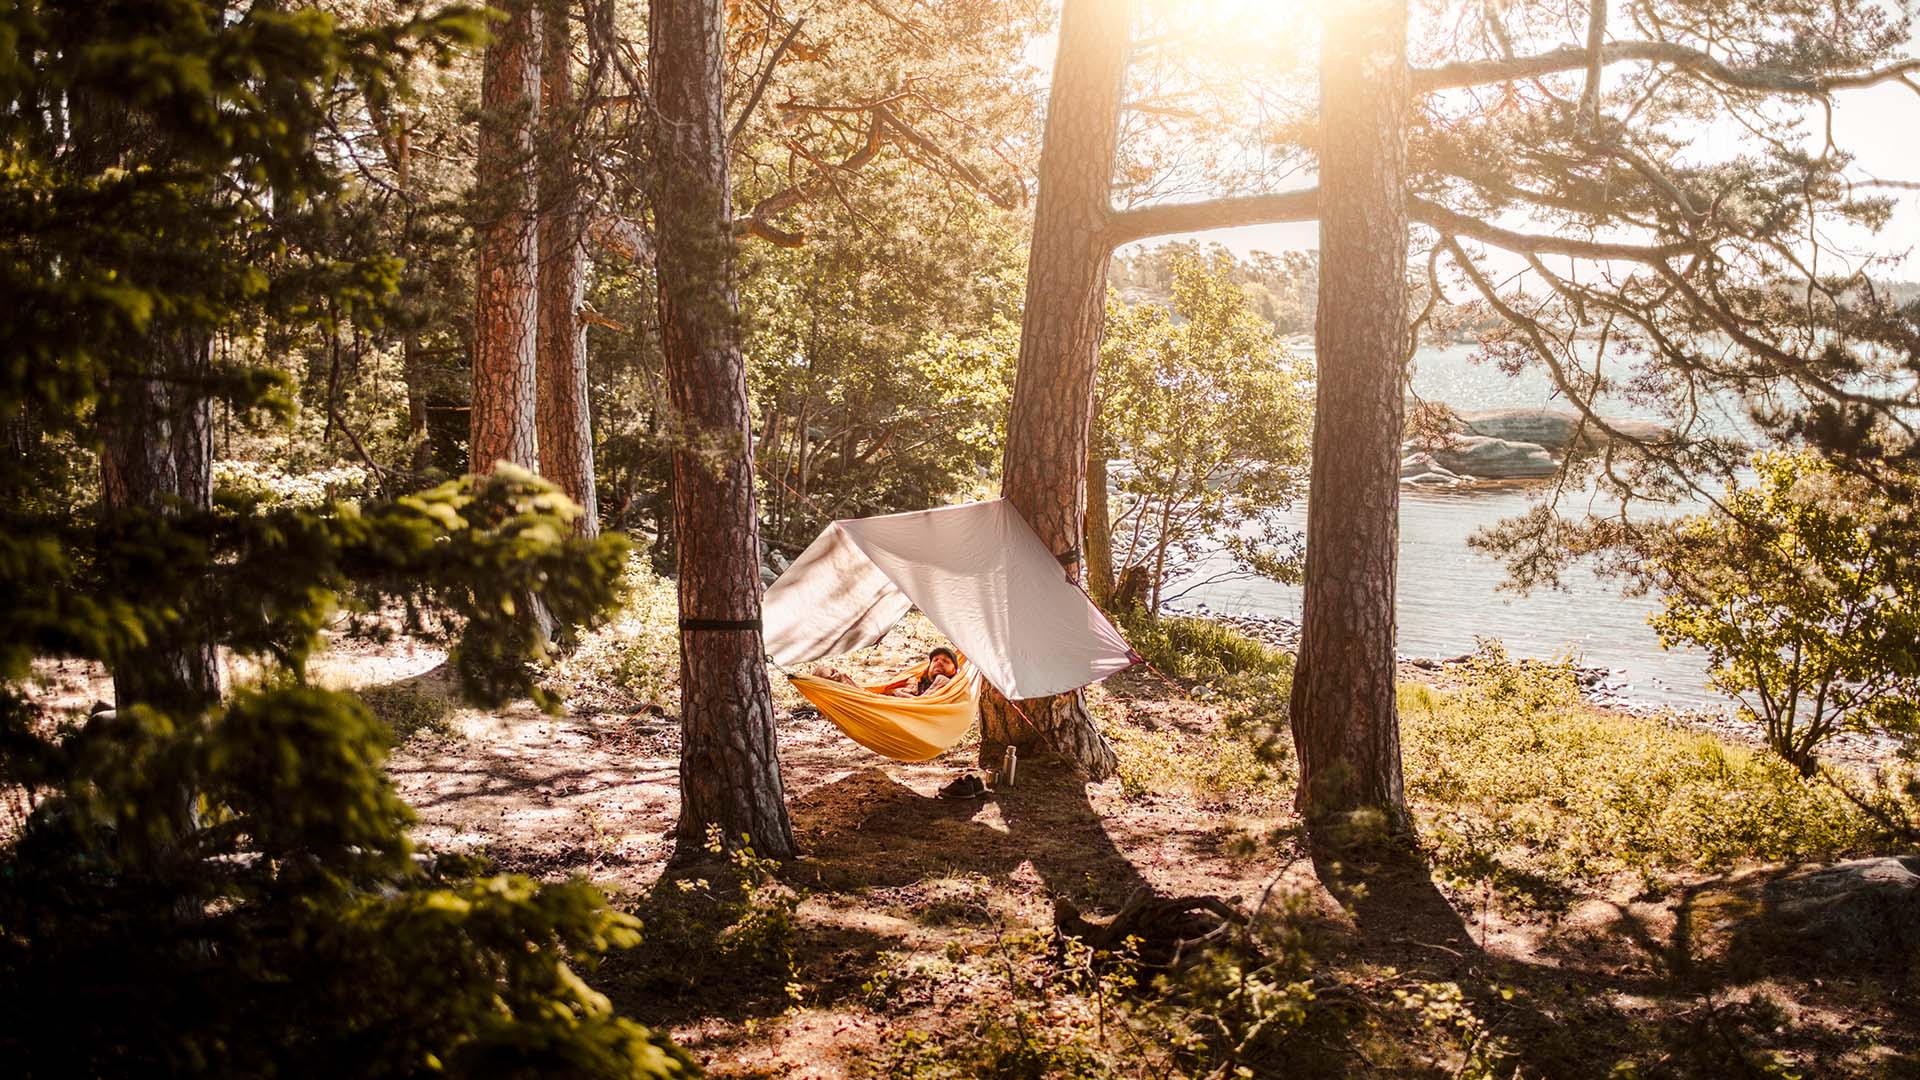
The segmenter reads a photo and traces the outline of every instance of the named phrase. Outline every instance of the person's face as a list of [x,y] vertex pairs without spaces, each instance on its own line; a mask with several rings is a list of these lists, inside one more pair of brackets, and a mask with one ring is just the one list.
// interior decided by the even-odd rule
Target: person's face
[[943,653],[931,656],[928,670],[930,675],[951,677],[955,675],[957,670],[953,659]]

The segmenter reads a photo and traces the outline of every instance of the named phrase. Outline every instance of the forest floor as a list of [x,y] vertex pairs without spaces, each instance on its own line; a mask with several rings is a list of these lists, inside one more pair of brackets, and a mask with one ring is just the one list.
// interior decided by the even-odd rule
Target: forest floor
[[[1307,847],[1285,768],[1228,734],[1223,707],[1143,668],[1118,675],[1091,693],[1095,713],[1122,753],[1122,777],[1088,785],[1051,760],[1023,762],[1018,784],[974,801],[940,801],[934,792],[974,762],[971,742],[923,765],[886,762],[850,742],[776,680],[784,784],[801,857],[781,865],[743,857],[670,867],[677,813],[677,720],[663,710],[587,691],[554,717],[524,705],[493,712],[459,706],[443,652],[423,644],[339,642],[314,664],[320,682],[382,699],[433,703],[389,761],[425,845],[487,854],[499,869],[551,880],[583,874],[647,923],[642,947],[607,959],[589,978],[627,1015],[667,1031],[714,1075],[752,1077],[1177,1075],[1206,1056],[1177,1046],[1230,1031],[1253,1075],[1920,1076],[1920,980],[1910,959],[1882,971],[1824,969],[1795,958],[1739,955],[1723,916],[1786,865],[1721,845],[1713,858],[1612,861],[1582,847],[1577,871],[1565,871],[1583,825],[1524,833],[1481,805],[1498,799],[1456,775],[1451,804],[1413,781],[1415,770],[1459,770],[1411,720],[1451,691],[1410,689],[1409,779],[1429,849],[1408,855],[1333,856]],[[1262,942],[1294,957],[1271,967],[1264,996],[1147,987],[1149,971],[1091,965],[1052,938],[1059,898],[1090,914],[1111,913],[1142,886],[1161,896],[1213,895],[1289,929]],[[902,668],[935,638],[914,621],[858,660],[872,673]],[[79,702],[99,688],[73,674],[50,689]],[[1627,739],[1658,738],[1655,720],[1618,716]],[[1498,854],[1517,839],[1554,859],[1524,863]]]
[[[1257,1074],[1286,1061],[1294,1071],[1455,1075],[1497,1067],[1503,1075],[1715,1075],[1920,1075],[1914,971],[1815,973],[1792,961],[1734,963],[1703,909],[1781,871],[1781,864],[1724,854],[1709,871],[1685,864],[1582,872],[1544,890],[1492,859],[1456,850],[1346,865],[1307,849],[1284,772],[1225,741],[1222,709],[1141,668],[1099,687],[1092,704],[1127,763],[1121,778],[1089,785],[1051,761],[1025,762],[1017,784],[977,801],[940,801],[935,791],[974,762],[971,742],[928,764],[897,764],[865,752],[778,683],[783,776],[801,857],[780,867],[751,860],[669,867],[677,809],[677,720],[658,708],[613,708],[577,692],[570,712],[454,710],[440,731],[413,735],[390,762],[400,793],[417,809],[424,843],[487,853],[501,869],[550,878],[584,874],[648,922],[646,945],[606,962],[594,979],[629,1015],[666,1029],[715,1075],[784,1077],[1157,1074],[1165,1053],[1127,1045],[1142,1036],[1163,1046],[1193,1018],[1144,1009],[1095,1033],[1113,988],[1065,973],[1051,939],[1057,897],[1091,913],[1112,912],[1143,885],[1159,895],[1216,895],[1249,912],[1265,903],[1299,928],[1307,978],[1324,1001],[1365,1000],[1333,1023],[1306,1020]],[[434,649],[339,647],[319,667],[336,685],[389,685],[450,698],[454,691]],[[912,622],[859,660],[872,673],[902,668],[936,638]],[[1606,722],[1651,727],[1657,722],[1623,715]]]

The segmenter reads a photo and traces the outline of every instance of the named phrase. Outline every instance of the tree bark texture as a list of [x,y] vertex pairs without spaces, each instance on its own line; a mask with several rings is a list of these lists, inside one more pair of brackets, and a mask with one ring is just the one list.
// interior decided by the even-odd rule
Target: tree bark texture
[[474,339],[471,368],[470,471],[488,473],[499,460],[537,471],[541,468],[536,427],[537,368],[536,281],[538,265],[534,133],[538,115],[540,39],[535,0],[499,0],[509,20],[494,25],[494,37],[484,52],[476,175],[476,273]]
[[1404,827],[1405,811],[1396,699],[1395,589],[1407,314],[1406,120],[1409,103],[1406,0],[1356,0],[1327,8],[1322,42],[1319,168],[1321,193],[1319,306],[1316,327],[1316,390],[1301,642],[1292,693],[1291,724],[1301,768],[1299,804],[1312,821],[1367,808],[1384,811],[1392,828]]
[[[1129,0],[1066,0],[1044,134],[1017,375],[1008,427],[1003,492],[1055,553],[1074,552],[1080,544],[1093,384],[1103,323],[1110,246],[1105,231],[1134,4]],[[1080,693],[1022,702],[1017,712],[991,692],[981,699],[982,764],[997,764],[1006,744],[1019,745],[1023,751],[1048,748],[1068,756],[1094,779],[1109,777],[1118,765],[1114,752],[1094,726]],[[1067,572],[1078,576],[1079,558]]]
[[[146,336],[138,374],[116,375],[99,415],[103,502],[107,511],[141,511],[167,515],[211,509],[212,403],[200,386],[211,370],[211,336],[202,330],[155,326]],[[115,707],[148,704],[193,713],[218,701],[222,690],[217,651],[210,628],[175,626],[114,666]]]
[[[102,510],[107,518],[119,513],[173,515],[210,510],[212,499],[213,413],[206,386],[212,367],[212,335],[207,329],[157,317],[140,338],[132,342],[108,378],[96,415],[100,452]],[[218,654],[211,628],[185,622],[165,628],[112,668],[116,708],[146,703],[189,716],[217,702],[223,689]],[[95,173],[171,159],[166,130],[148,114],[119,100],[84,91],[75,95],[70,108],[76,167]],[[157,603],[171,603],[180,598],[163,597]]]
[[[669,404],[680,424],[673,458],[674,516],[678,547],[682,706],[681,809],[676,845],[682,857],[700,852],[709,826],[719,825],[730,846],[747,840],[760,855],[783,858],[795,852],[785,803],[761,631],[759,544],[750,450],[750,415],[743,356],[739,348],[723,87],[724,14],[722,0],[655,0],[649,11],[649,75],[654,106],[655,208],[661,334]],[[747,628],[687,627],[689,619],[745,623]]]
[[537,346],[538,393],[537,420],[539,458],[543,473],[584,510],[577,526],[584,536],[598,536],[599,526],[595,483],[585,327],[580,318],[584,295],[584,219],[572,142],[576,123],[571,66],[571,28],[567,0],[540,0],[542,21],[541,104],[543,135],[541,140]]

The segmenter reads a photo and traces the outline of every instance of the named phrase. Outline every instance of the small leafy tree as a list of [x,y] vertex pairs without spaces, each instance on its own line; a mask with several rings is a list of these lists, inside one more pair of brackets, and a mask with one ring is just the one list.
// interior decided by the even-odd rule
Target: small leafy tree
[[1231,257],[1218,251],[1209,257],[1178,255],[1172,261],[1172,307],[1149,304],[1120,305],[1110,316],[1103,352],[1092,457],[1124,457],[1117,484],[1120,497],[1110,519],[1113,566],[1123,582],[1130,574],[1145,585],[1139,599],[1151,614],[1168,598],[1167,584],[1206,544],[1221,544],[1233,553],[1240,569],[1285,579],[1298,574],[1293,542],[1273,517],[1298,491],[1305,459],[1308,406],[1302,367],[1277,340],[1273,328],[1255,312],[1245,289],[1233,280]]
[[1742,715],[1764,724],[1768,745],[1804,774],[1812,775],[1819,747],[1838,732],[1876,730],[1908,734],[1920,729],[1920,553],[1906,507],[1870,481],[1841,473],[1811,455],[1777,452],[1754,458],[1758,479],[1750,486],[1732,485],[1718,512],[1683,519],[1647,538],[1640,574],[1663,595],[1663,608],[1652,620],[1664,645],[1692,644],[1707,651],[1713,686],[1736,698]]

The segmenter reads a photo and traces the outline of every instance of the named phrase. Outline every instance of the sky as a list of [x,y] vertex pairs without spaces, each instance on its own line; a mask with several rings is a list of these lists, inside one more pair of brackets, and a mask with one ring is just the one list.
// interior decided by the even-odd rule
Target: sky
[[[1920,183],[1920,93],[1896,82],[1837,93],[1833,118],[1835,143],[1857,158],[1848,173],[1854,177]],[[1877,234],[1855,231],[1830,237],[1840,247],[1903,256],[1892,274],[1920,281],[1920,190],[1883,189],[1875,193],[1894,197],[1897,209],[1888,225]],[[1156,238],[1146,242],[1149,246],[1172,240],[1198,239],[1222,244],[1241,256],[1260,250],[1275,252],[1316,248],[1318,226],[1310,222],[1242,227]],[[1707,129],[1698,149],[1707,158],[1721,158],[1736,152],[1740,130],[1732,122]],[[1044,73],[1050,68],[1056,42],[1052,34],[1035,41],[1028,55]],[[1810,147],[1817,150],[1824,122],[1816,105],[1808,104]],[[1920,56],[1920,42],[1912,46]]]
[[[1835,143],[1857,156],[1850,173],[1856,177],[1920,183],[1920,94],[1896,83],[1838,93],[1834,113]],[[1220,243],[1242,256],[1258,250],[1273,252],[1317,247],[1317,226],[1311,222],[1251,226],[1156,238],[1147,246],[1175,240],[1196,239]],[[1920,190],[1887,190],[1882,193],[1896,197],[1897,209],[1889,225],[1876,235],[1859,234],[1836,238],[1844,243],[1891,254],[1920,248]],[[1734,152],[1734,134],[1710,129],[1701,149],[1711,155]],[[1898,273],[1920,279],[1920,249],[1906,255]]]

